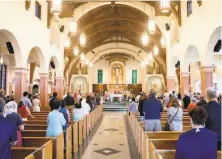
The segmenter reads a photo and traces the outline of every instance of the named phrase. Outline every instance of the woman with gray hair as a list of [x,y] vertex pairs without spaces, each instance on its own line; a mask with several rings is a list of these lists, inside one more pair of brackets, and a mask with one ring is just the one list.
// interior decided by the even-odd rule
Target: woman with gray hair
[[221,150],[221,106],[217,101],[217,95],[216,91],[212,88],[208,88],[206,91],[206,98],[208,102],[205,108],[206,108],[208,115],[208,116],[205,127],[210,130],[214,131],[217,135],[217,149],[220,150]]

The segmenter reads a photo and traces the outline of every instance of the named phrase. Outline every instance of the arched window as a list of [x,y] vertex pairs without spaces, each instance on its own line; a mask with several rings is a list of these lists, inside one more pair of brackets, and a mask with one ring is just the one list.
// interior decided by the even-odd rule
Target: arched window
[[0,88],[3,88],[6,92],[7,85],[7,81],[6,83],[7,79],[7,66],[4,64],[0,64]]

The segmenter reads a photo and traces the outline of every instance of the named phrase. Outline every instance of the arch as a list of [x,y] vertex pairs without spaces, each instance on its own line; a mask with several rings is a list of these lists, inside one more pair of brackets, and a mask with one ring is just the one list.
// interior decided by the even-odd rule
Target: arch
[[190,63],[200,61],[200,58],[198,50],[196,46],[192,44],[190,45],[189,45],[184,56],[183,65],[183,71],[188,72],[189,66]]
[[158,92],[162,92],[163,86],[163,82],[164,84],[163,78],[159,76],[152,76],[148,78],[147,81],[147,90],[154,89]]
[[[11,42],[14,52],[15,64],[17,66],[19,66],[21,63],[22,59],[22,55],[20,47],[18,42],[16,38],[13,34],[13,33],[9,31],[4,29],[0,29],[0,42],[1,44],[5,44],[4,47],[6,47],[6,42]],[[5,50],[7,50],[6,48]]]
[[87,78],[82,76],[76,76],[75,78],[74,76],[72,83],[73,81],[73,87],[75,88],[72,88],[76,91],[80,91],[79,90],[84,93],[87,92],[88,88],[87,83]]
[[40,64],[40,68],[43,68],[44,70],[45,66],[45,61],[43,53],[41,49],[37,46],[36,46],[32,48],[29,53],[28,58],[28,63],[38,63]]
[[39,85],[35,84],[34,86],[33,84],[32,93],[35,94],[39,94]]

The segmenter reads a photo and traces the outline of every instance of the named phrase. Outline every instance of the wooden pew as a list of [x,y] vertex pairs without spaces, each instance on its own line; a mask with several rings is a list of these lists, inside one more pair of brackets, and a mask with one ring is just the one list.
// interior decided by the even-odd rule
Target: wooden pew
[[11,150],[11,159],[35,159],[35,158],[34,154],[37,149],[38,151],[38,148],[36,147],[28,147],[30,148],[24,147],[26,148],[20,147],[12,147]]

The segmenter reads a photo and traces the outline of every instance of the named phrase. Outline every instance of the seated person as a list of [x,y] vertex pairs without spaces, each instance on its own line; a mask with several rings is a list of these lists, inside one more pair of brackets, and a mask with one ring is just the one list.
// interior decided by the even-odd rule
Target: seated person
[[88,115],[91,109],[89,104],[86,102],[86,98],[83,98],[81,101],[81,105],[85,116]]
[[135,98],[132,98],[131,102],[129,104],[129,112],[137,112],[137,106]]
[[22,118],[26,118],[30,117],[35,118],[34,115],[33,117],[30,111],[24,104],[23,100],[20,100],[18,104],[18,112],[21,116]]
[[[0,134],[0,159],[11,159],[11,150],[10,145],[13,146],[15,146],[17,142],[17,135],[15,126],[9,121],[4,118],[3,115],[0,115],[0,131],[1,129]],[[5,131],[2,131],[3,130]]]
[[75,104],[75,109],[73,109],[73,121],[78,122],[78,121],[83,119],[84,118],[84,114],[81,103],[81,99],[80,102]]
[[[216,134],[212,131],[205,128],[205,123],[207,119],[207,113],[205,109],[201,107],[197,107],[193,109],[192,109],[189,115],[191,117],[192,121],[192,129],[180,135],[180,136],[177,143],[176,150],[175,159],[217,159],[217,138]],[[189,146],[189,148],[186,147]]]
[[68,124],[70,121],[70,115],[69,111],[66,107],[66,103],[65,100],[62,100],[62,104],[60,109],[59,110],[60,113],[62,113],[66,121],[66,123],[63,127],[63,130],[66,130],[68,128]]
[[63,126],[65,126],[66,122],[66,121],[62,113],[59,112],[59,110],[61,106],[61,101],[57,99],[55,99],[52,104],[52,106],[53,110],[49,113],[48,118],[48,125],[46,135],[48,137],[56,137],[62,133],[63,133]]

